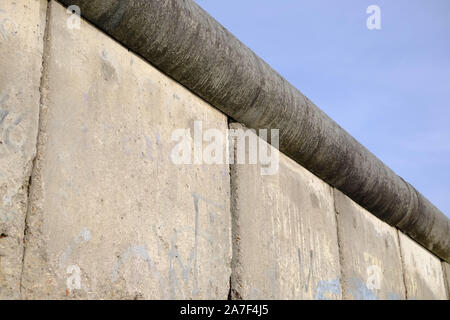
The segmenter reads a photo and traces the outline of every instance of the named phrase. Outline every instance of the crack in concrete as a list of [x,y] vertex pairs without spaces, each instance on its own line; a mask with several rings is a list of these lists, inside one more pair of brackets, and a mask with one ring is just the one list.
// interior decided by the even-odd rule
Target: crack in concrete
[[32,161],[31,170],[27,186],[27,206],[24,220],[24,227],[22,257],[22,262],[19,287],[19,295],[23,300],[23,279],[24,275],[26,247],[29,230],[29,216],[32,205],[31,204],[32,200],[31,198],[33,178],[36,170],[36,163],[39,153],[39,144],[42,120],[41,117],[41,113],[44,102],[44,97],[45,93],[44,87],[46,86],[47,78],[47,67],[49,55],[49,46],[48,44],[50,40],[49,29],[49,24],[52,2],[52,0],[48,0],[46,5],[45,20],[45,25],[43,37],[43,52],[42,59],[41,76],[39,90],[40,96],[38,116],[38,124],[36,140],[36,147],[34,156]]
[[[236,215],[236,211],[237,193],[234,186],[235,176],[233,164],[229,164],[230,192],[230,204],[231,226],[231,249],[232,253],[231,268],[229,287],[228,300],[242,300],[242,298],[238,288],[234,288],[232,284],[236,284],[240,282],[240,278],[238,272],[240,262],[239,255],[240,248],[239,247],[239,223],[238,218]],[[235,121],[231,118],[227,116],[227,127],[230,128],[230,124]],[[229,150],[229,152],[235,152],[235,150]]]
[[402,275],[403,283],[405,290],[405,300],[408,300],[408,292],[406,282],[405,265],[403,255],[402,248],[400,240],[400,236],[399,233],[401,232],[400,230],[396,228],[397,237],[398,241],[399,252],[401,264],[402,271],[401,269]]
[[340,277],[339,281],[341,286],[341,298],[343,301],[345,296],[346,290],[346,288],[344,284],[344,273],[343,269],[344,263],[344,256],[342,252],[341,244],[341,240],[340,233],[338,217],[339,213],[336,206],[336,189],[330,186],[332,195],[333,204],[335,215],[336,230],[339,259],[339,271]]
[[444,264],[447,263],[444,260],[440,259],[442,272],[443,274],[444,285],[448,301],[449,299],[450,301],[450,291],[449,280],[446,273],[445,266]]

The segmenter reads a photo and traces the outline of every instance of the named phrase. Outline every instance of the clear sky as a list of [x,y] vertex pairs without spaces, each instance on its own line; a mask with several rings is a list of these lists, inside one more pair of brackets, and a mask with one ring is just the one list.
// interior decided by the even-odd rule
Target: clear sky
[[[277,0],[196,0],[196,2],[276,70],[385,163],[422,193],[450,218],[450,0]],[[369,30],[365,23],[369,16],[366,12],[369,5],[378,5],[381,10],[381,30]]]

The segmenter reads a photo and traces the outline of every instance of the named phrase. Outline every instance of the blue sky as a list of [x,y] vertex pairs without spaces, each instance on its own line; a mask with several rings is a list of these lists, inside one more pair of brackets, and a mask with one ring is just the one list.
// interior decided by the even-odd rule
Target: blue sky
[[[339,0],[269,0],[230,0],[226,1],[206,0],[195,1],[309,98],[340,125],[396,172],[420,191],[450,218],[450,0]],[[381,30],[368,30],[366,9],[370,5],[378,5],[381,10]]]

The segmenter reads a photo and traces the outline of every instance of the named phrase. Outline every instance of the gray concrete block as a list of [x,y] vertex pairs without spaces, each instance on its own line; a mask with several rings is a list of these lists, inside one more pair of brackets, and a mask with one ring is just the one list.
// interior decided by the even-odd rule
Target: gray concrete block
[[447,297],[450,301],[450,264],[446,263],[447,262],[442,262],[443,269],[445,281],[447,292]]
[[20,297],[20,280],[22,268],[22,263],[24,224],[27,208],[28,186],[35,150],[38,127],[39,102],[40,96],[39,90],[41,74],[46,7],[47,1],[43,0],[1,0],[0,5],[0,179],[0,299],[11,299]]
[[432,300],[439,299],[447,299],[446,289],[445,288],[443,271],[440,259],[435,256],[423,247],[407,236],[400,232],[399,233],[400,244],[403,260],[405,281],[407,292],[407,298],[410,299]]
[[403,279],[402,266],[397,230],[374,216],[369,212],[357,204],[341,192],[335,189],[335,201],[338,223],[339,247],[340,245],[343,294],[344,299],[372,300],[379,299],[405,299],[405,288]]
[[[260,165],[232,165],[233,258],[232,297],[238,299],[341,299],[339,259],[335,216],[332,191],[328,185],[281,153],[278,173],[274,175],[261,176]],[[233,123],[233,129],[241,126]]]
[[169,298],[226,299],[229,289],[231,254],[231,237],[229,175],[228,165],[174,165],[169,156],[175,144],[171,139],[173,129],[192,128],[194,120],[202,120],[204,128],[227,129],[227,117],[87,23],[81,22],[81,29],[68,29],[66,9],[53,1],[49,24],[49,55],[44,103],[41,118],[38,153],[31,191],[32,200],[28,228],[23,281],[24,298],[79,298],[164,299]]

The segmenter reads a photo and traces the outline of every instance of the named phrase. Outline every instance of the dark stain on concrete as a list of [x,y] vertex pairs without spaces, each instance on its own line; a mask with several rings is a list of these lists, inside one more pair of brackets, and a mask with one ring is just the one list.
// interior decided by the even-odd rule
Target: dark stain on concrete
[[104,59],[102,62],[101,71],[102,69],[103,78],[107,81],[113,80],[117,80],[116,70],[110,62]]
[[315,194],[313,193],[311,193],[310,196],[311,203],[313,207],[314,208],[320,209],[318,208],[320,208],[320,204],[319,200]]

